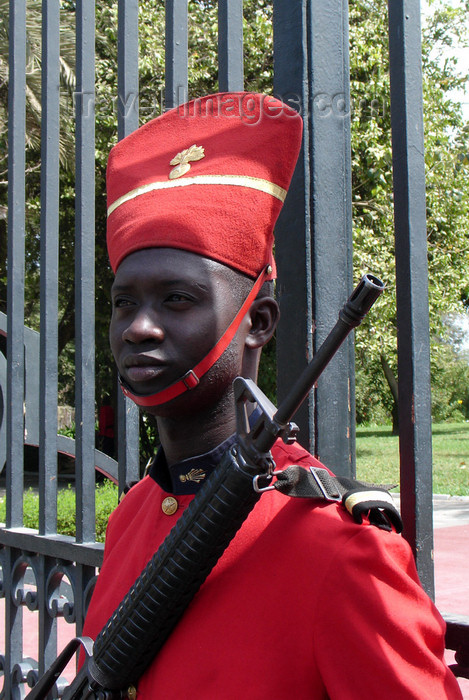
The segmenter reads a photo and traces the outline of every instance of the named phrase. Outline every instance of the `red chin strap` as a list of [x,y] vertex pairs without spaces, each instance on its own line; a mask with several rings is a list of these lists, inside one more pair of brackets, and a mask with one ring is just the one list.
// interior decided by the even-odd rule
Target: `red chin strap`
[[270,265],[263,269],[242,306],[227,329],[209,353],[192,369],[188,370],[184,376],[166,388],[156,393],[149,395],[143,395],[134,393],[119,375],[119,379],[123,393],[138,405],[144,407],[151,407],[163,404],[196,387],[205,373],[216,363],[233,339],[245,315],[258,293],[264,282],[269,278],[272,269]]

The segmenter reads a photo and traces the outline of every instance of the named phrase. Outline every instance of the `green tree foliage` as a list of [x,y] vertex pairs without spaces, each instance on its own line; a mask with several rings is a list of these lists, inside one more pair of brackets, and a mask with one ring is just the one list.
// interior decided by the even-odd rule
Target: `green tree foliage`
[[[25,121],[26,143],[26,269],[25,316],[32,327],[37,327],[39,287],[39,270],[40,172],[41,124],[42,113],[41,102],[41,67],[42,63],[41,20],[42,9],[40,0],[28,0],[26,18],[26,117]],[[6,235],[8,167],[7,146],[9,64],[9,0],[0,0],[0,310],[6,311]],[[62,9],[60,20],[60,60],[59,64],[61,125],[59,152],[64,184],[72,172],[74,161],[74,128],[69,107],[75,84],[75,34],[73,16]]]
[[[26,30],[27,36],[26,51],[26,148],[28,155],[35,156],[36,160],[34,170],[38,169],[38,159],[40,155],[41,131],[41,66],[42,62],[41,51],[41,25],[42,3],[37,0],[27,0]],[[0,138],[2,142],[2,177],[6,176],[6,150],[4,146],[7,134],[8,95],[9,73],[8,65],[9,39],[9,0],[0,0]],[[66,95],[72,95],[75,83],[75,37],[74,26],[71,15],[62,9],[61,16],[60,56],[59,69],[60,83],[62,90],[62,109],[67,107]],[[60,147],[60,158],[63,166],[68,167],[73,163],[74,144],[72,131],[63,129],[61,134]]]
[[434,364],[432,375],[432,414],[436,422],[465,420],[469,420],[469,363],[460,360],[450,345],[440,347],[440,361]]
[[[358,275],[367,270],[373,270],[387,282],[387,290],[366,323],[366,329],[357,335],[357,375],[358,419],[374,421],[382,419],[382,410],[395,415],[395,397],[392,393],[397,367],[394,246],[393,229],[389,80],[386,3],[355,0],[350,4],[353,184],[354,238],[355,269]],[[427,223],[430,313],[432,344],[432,377],[437,381],[448,360],[447,348],[440,340],[447,334],[443,318],[448,312],[462,310],[462,304],[467,297],[467,271],[469,260],[468,176],[469,126],[464,120],[459,105],[450,99],[449,91],[466,84],[468,76],[460,74],[455,58],[441,59],[446,49],[453,45],[468,45],[467,2],[456,9],[443,2],[432,2],[430,18],[424,23],[422,40],[425,137],[425,155],[427,186]]]

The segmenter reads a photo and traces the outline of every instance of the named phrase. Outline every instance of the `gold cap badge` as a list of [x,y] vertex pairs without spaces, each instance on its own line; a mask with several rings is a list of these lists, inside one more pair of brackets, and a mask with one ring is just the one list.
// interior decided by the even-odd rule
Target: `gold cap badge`
[[191,167],[190,162],[197,161],[205,157],[204,148],[194,144],[191,147],[180,152],[170,161],[170,165],[176,166],[169,172],[169,179],[176,179],[182,176],[189,171]]

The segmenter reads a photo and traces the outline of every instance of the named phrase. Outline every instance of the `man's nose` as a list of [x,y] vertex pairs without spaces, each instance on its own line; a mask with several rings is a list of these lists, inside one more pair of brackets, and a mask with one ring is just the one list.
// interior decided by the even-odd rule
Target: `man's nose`
[[132,319],[123,331],[122,336],[123,340],[130,343],[139,344],[148,341],[161,343],[164,338],[164,330],[159,316],[154,309],[144,308],[140,308],[135,314]]

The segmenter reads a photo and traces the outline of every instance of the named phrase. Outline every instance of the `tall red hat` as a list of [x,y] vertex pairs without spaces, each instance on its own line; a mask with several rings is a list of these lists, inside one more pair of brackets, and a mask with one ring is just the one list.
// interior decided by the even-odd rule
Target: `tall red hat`
[[297,112],[272,96],[241,92],[216,94],[197,99],[167,112],[143,126],[118,143],[110,152],[107,173],[108,211],[107,243],[111,265],[115,271],[125,256],[137,250],[153,247],[179,248],[211,258],[255,278],[266,265],[272,264],[273,229],[288,189],[301,145],[302,121]]

